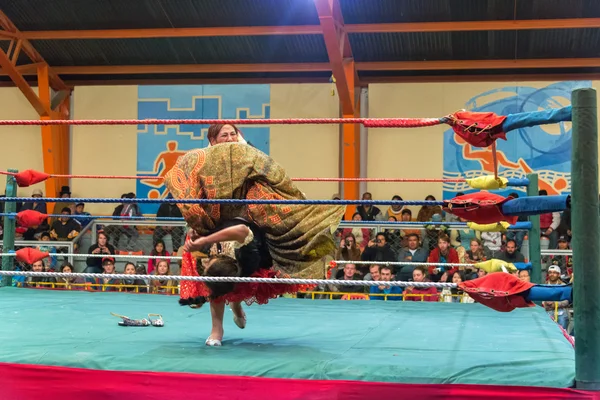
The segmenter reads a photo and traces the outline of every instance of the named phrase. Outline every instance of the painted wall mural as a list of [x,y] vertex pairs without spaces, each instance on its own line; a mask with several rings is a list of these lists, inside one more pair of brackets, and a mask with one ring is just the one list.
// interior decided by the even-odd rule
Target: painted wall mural
[[[559,124],[540,126],[512,131],[507,136],[507,141],[497,140],[497,148],[499,175],[508,178],[521,178],[532,172],[539,174],[539,188],[544,189],[551,195],[570,193],[571,149],[571,122],[565,122]],[[541,88],[522,86],[513,86],[501,87],[478,95],[466,101],[464,108],[473,111],[490,111],[502,115],[543,110],[568,106],[571,101],[571,93],[574,89],[593,86],[591,81],[577,81],[553,83]],[[493,162],[491,148],[477,148],[466,143],[450,129],[444,133],[444,178],[471,178],[483,175],[493,174]],[[444,198],[452,198],[459,192],[468,193],[470,188],[464,183],[444,183]],[[516,188],[510,188],[501,194],[507,195]]]
[[[138,86],[138,118],[181,119],[212,119],[216,118],[237,119],[270,118],[270,85],[175,85],[171,86]],[[138,125],[137,144],[137,175],[152,176],[159,179],[138,180],[136,189],[137,197],[162,198],[166,196],[165,187],[161,178],[170,170],[180,156],[190,149],[206,147],[208,143],[206,137],[208,125]],[[270,147],[270,131],[268,126],[253,125],[239,127],[247,141],[268,155]],[[145,214],[155,213],[158,205],[141,205],[141,211]]]

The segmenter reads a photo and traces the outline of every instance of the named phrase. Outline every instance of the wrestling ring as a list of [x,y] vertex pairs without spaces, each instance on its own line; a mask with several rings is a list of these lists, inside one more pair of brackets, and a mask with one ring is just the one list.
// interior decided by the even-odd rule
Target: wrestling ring
[[[351,122],[373,127],[416,127],[449,123],[457,133],[473,139],[479,146],[490,146],[512,129],[573,119],[573,238],[575,263],[578,267],[574,290],[577,347],[541,307],[517,308],[510,312],[498,312],[482,304],[376,301],[312,301],[303,299],[275,298],[268,305],[247,307],[248,325],[243,331],[234,326],[229,309],[225,319],[226,336],[222,347],[205,347],[201,331],[211,323],[209,310],[180,307],[172,297],[91,290],[32,290],[10,287],[11,277],[147,279],[145,275],[13,271],[14,260],[30,263],[56,254],[30,249],[14,250],[15,225],[35,226],[41,219],[59,215],[16,211],[16,203],[29,201],[103,203],[250,204],[389,205],[438,205],[451,212],[476,212],[490,206],[495,216],[477,214],[467,223],[444,224],[491,231],[528,230],[532,239],[530,262],[517,267],[531,269],[533,281],[540,284],[539,221],[538,214],[571,208],[571,196],[526,197],[500,200],[483,191],[485,198],[450,201],[313,200],[206,199],[40,198],[17,197],[15,189],[56,177],[36,171],[1,171],[8,179],[3,218],[5,222],[1,277],[5,287],[1,287],[0,372],[1,399],[100,399],[185,397],[191,399],[333,399],[417,398],[422,399],[598,399],[595,383],[587,380],[588,368],[600,368],[600,360],[589,360],[598,345],[600,315],[588,297],[597,295],[593,285],[599,283],[597,246],[599,226],[598,215],[598,142],[594,108],[582,104],[582,98],[595,98],[595,90],[584,89],[573,92],[573,108],[500,118],[499,128],[461,116],[428,119],[357,119]],[[272,285],[291,283],[314,285],[337,283],[361,286],[382,286],[456,288],[454,283],[385,281],[340,281],[325,279],[183,276],[152,276],[157,280],[182,281],[247,282]],[[313,120],[123,121],[0,121],[0,125],[82,124],[297,123],[347,123],[340,119]],[[496,175],[469,182],[474,189],[494,190],[508,186],[526,186],[529,194],[537,194],[536,176],[511,181]],[[160,313],[165,326],[120,327],[110,312],[138,318]],[[143,179],[139,176],[62,175],[74,179]],[[441,179],[365,179],[375,182],[445,182]],[[505,274],[505,264],[490,266],[490,273]],[[349,178],[309,178],[301,180],[342,181]],[[380,264],[417,266],[421,263],[389,262]],[[517,215],[530,215],[528,222],[514,222]],[[100,255],[74,253],[71,257],[104,257]],[[111,255],[114,259],[137,257],[129,255]],[[466,264],[439,264],[461,268]],[[386,222],[391,226],[411,224]]]

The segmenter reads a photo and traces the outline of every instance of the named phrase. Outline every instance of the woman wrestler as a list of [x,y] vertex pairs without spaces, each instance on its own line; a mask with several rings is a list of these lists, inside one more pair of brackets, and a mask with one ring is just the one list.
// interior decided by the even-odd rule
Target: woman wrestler
[[[226,202],[218,204],[178,204],[190,228],[182,262],[182,275],[198,275],[195,262],[190,253],[217,243],[221,243],[221,254],[211,257],[205,265],[204,274],[208,276],[253,276],[273,278],[288,276],[302,278],[324,278],[327,266],[324,257],[335,253],[333,234],[346,210],[343,206],[262,204],[228,204],[227,199],[305,200],[305,196],[292,182],[283,169],[269,157],[253,147],[234,142],[225,142],[203,149],[194,150],[181,157],[165,179],[166,184],[175,199],[220,199]],[[236,325],[243,328],[247,322],[240,302],[266,304],[268,300],[301,289],[296,285],[243,283],[208,283],[181,281],[181,304],[200,306],[207,298],[210,302],[213,327],[206,345],[220,345],[223,335],[222,324],[225,302],[231,305]]]

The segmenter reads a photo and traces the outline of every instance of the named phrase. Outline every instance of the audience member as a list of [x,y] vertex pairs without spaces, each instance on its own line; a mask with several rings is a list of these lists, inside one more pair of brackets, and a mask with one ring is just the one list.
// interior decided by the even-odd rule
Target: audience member
[[[154,247],[150,254],[150,255],[154,257],[156,256],[165,257],[167,264],[171,263],[168,257],[170,257],[170,253],[165,249],[165,244],[163,240],[159,240],[155,242]],[[155,267],[161,259],[157,259],[149,258],[148,261],[148,274],[152,275],[154,273]]]
[[482,232],[481,236],[483,243],[484,252],[486,253],[486,257],[489,259],[493,258],[497,258],[501,250],[502,244],[502,236],[500,232]]
[[[413,233],[408,235],[408,247],[400,251],[398,258],[398,262],[426,262],[429,254],[426,250],[422,248],[417,234]],[[408,281],[412,279],[414,267],[408,265],[400,267],[396,276],[396,279],[400,281]]]
[[[420,208],[417,217],[417,221],[422,222],[430,222],[434,214],[438,214],[441,216],[443,215],[443,211],[441,207],[437,205],[433,206],[434,205],[425,205]],[[437,199],[433,195],[429,195],[424,199],[427,201],[434,201]]]
[[[339,269],[333,279],[350,281],[355,280],[361,280],[361,276],[357,272],[355,264],[347,263],[349,264],[345,264],[343,270],[339,271]],[[358,293],[363,292],[364,288],[359,286],[351,285],[337,284],[337,286],[331,285],[331,291],[335,291],[345,293]]]
[[[439,300],[439,296],[436,287],[420,288],[410,286],[405,289],[404,293],[406,296],[405,301],[421,301],[436,302]],[[413,275],[413,281],[418,283],[421,282],[427,282],[430,280],[426,278],[426,272],[425,268],[420,266],[414,268]]]
[[[361,205],[357,207],[356,212],[360,214],[363,221],[380,221],[384,220],[384,216],[379,208],[371,205]],[[372,200],[372,194],[369,192],[365,192],[362,197],[363,200]]]
[[340,243],[340,247],[336,252],[335,259],[343,261],[361,261],[361,252],[357,245],[355,236],[351,233],[347,233],[343,238]]
[[[146,289],[146,284],[144,281],[137,279],[122,279],[120,284],[124,285],[123,290],[130,292],[146,292],[147,288]],[[136,275],[136,268],[135,264],[131,262],[127,262],[124,267],[124,274],[129,275]]]
[[[164,293],[168,294],[173,293],[174,288],[178,285],[170,280],[162,280],[152,279],[151,282],[151,289],[153,293]],[[167,276],[171,275],[170,270],[169,262],[163,259],[159,259],[157,263],[156,268],[152,276]]]
[[496,257],[499,259],[511,263],[517,262],[521,263],[525,262],[525,258],[517,249],[517,244],[515,240],[509,239],[506,243],[505,251],[501,253]]
[[[342,237],[346,237],[348,234],[352,234],[355,238],[356,243],[359,248],[363,251],[366,247],[370,240],[371,234],[371,230],[367,228],[356,227],[352,228],[344,228],[342,232]],[[357,211],[353,216],[352,221],[363,221],[361,216]]]
[[[120,280],[111,278],[98,278],[88,278],[87,282],[91,287],[92,290],[110,291],[119,291],[118,285],[120,285]],[[111,257],[104,257],[102,261],[103,274],[115,274],[115,259]]]
[[[444,288],[441,295],[443,302],[462,303],[474,303],[474,300],[467,294],[457,288]],[[460,271],[455,271],[450,277],[451,283],[458,284],[466,280],[464,273]]]
[[[437,247],[431,251],[427,261],[431,263],[444,263],[455,264],[459,263],[458,254],[450,245],[450,238],[446,235],[440,235],[437,243]],[[430,278],[434,281],[438,282],[444,272],[448,272],[449,277],[453,274],[456,269],[456,266],[453,267],[433,266],[429,268]]]
[[527,269],[522,269],[524,270],[519,270],[518,274],[518,278],[526,282],[530,282],[531,280],[530,275],[530,271]]
[[[386,296],[389,295],[401,295],[403,290],[400,286],[387,286],[383,285],[381,286],[370,286],[370,300],[380,300],[401,301],[403,296]],[[393,273],[392,272],[392,268],[388,266],[382,266],[380,272],[380,280],[388,282],[392,280]]]
[[370,241],[367,248],[363,252],[361,257],[362,261],[379,262],[391,262],[396,261],[396,255],[387,242],[386,234],[380,232],[376,236],[375,241]]
[[[56,282],[55,278],[49,277],[30,276],[25,279],[25,287],[42,288],[51,288],[51,284]],[[45,260],[40,260],[33,263],[30,268],[32,272],[47,272]]]
[[[182,245],[185,234],[185,228],[182,226],[175,226],[163,225],[161,226],[157,226],[153,234],[153,243],[157,243],[158,241],[163,240],[165,236],[170,235],[174,253]],[[162,203],[158,209],[156,217],[161,218],[182,218],[181,212],[178,206],[173,203]],[[169,193],[166,199],[172,199],[173,197],[171,193]]]
[[[541,234],[549,239],[549,248],[553,249],[556,248],[558,235],[556,231],[560,225],[561,221],[561,216],[559,212],[540,214],[540,228]],[[546,190],[539,190],[539,196],[547,196],[548,194]]]
[[54,239],[60,241],[70,241],[77,237],[81,229],[81,225],[72,218],[70,217],[71,213],[71,209],[67,207],[64,207],[61,212],[62,216],[58,220],[54,221],[51,227],[50,236]]
[[[84,203],[77,203],[75,207],[75,210],[74,215],[80,216],[76,219],[82,227],[85,227],[93,221],[93,217],[92,219],[90,213],[84,211],[85,205]],[[90,217],[90,218],[86,218],[86,217]]]
[[[85,285],[85,280],[80,277],[74,277],[66,278],[62,277],[57,279],[57,286],[64,289],[69,290],[83,290]],[[74,271],[73,266],[69,262],[65,262],[60,268],[60,273],[73,273]]]
[[[394,217],[396,221],[400,221],[402,218],[402,212],[404,207],[401,205],[393,205],[388,208],[384,217],[384,218],[389,220],[390,217]],[[403,201],[402,197],[398,195],[394,195],[391,200],[394,201]]]
[[[544,301],[542,304],[549,315],[561,326],[565,329],[567,329],[568,323],[568,313],[569,301],[567,300],[558,302]],[[554,265],[549,267],[547,273],[548,285],[563,285],[564,283],[561,279],[561,271],[560,267]]]
[[[97,236],[97,240],[95,244],[91,245],[88,250],[88,254],[102,255],[107,256],[116,254],[115,249],[109,242],[109,238],[106,233],[102,232],[98,232]],[[86,260],[86,264],[87,266],[84,272],[89,273],[103,273],[102,262],[103,257],[88,257]]]

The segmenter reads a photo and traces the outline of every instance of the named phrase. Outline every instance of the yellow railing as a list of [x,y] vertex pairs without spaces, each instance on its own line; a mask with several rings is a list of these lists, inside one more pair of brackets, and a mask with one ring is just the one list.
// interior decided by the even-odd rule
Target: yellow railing
[[[364,294],[360,293],[338,292],[314,291],[306,291],[304,292],[298,292],[298,294],[302,294],[309,295],[312,300],[316,300],[315,297],[317,295],[324,295],[328,296],[328,299],[333,300],[334,296],[339,297],[361,296],[365,296],[364,299],[369,299],[372,297],[383,297],[385,302],[389,297],[394,297],[396,298],[401,297],[403,301],[411,297],[416,297],[420,298],[420,301],[425,301],[425,297],[438,296],[438,301],[442,301],[441,293],[433,294],[378,294],[366,293]],[[457,294],[452,294],[451,297],[460,297],[463,295]]]
[[179,293],[179,286],[165,286],[143,285],[108,284],[82,283],[50,282],[18,282],[16,287],[67,290],[107,291],[114,291],[110,288],[115,288],[117,292],[130,291],[126,289],[133,289],[132,293],[143,293],[139,290],[145,290],[142,292],[154,294],[158,293],[165,294],[174,295]]

